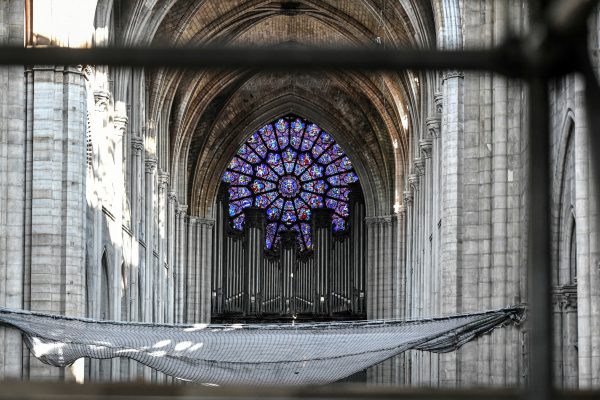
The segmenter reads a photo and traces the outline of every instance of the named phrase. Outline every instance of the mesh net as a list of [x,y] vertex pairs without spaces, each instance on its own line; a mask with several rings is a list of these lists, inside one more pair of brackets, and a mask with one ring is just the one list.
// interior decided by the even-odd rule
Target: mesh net
[[286,385],[330,383],[346,377],[410,349],[444,352],[452,351],[473,338],[512,321],[520,320],[523,310],[517,307],[441,318],[411,320],[379,320],[327,323],[228,325],[174,325],[90,320],[0,308],[0,323],[19,329],[24,335],[26,343],[35,357],[48,364],[56,366],[66,366],[82,357],[101,359],[117,357],[130,358],[171,376],[184,380],[215,384]]

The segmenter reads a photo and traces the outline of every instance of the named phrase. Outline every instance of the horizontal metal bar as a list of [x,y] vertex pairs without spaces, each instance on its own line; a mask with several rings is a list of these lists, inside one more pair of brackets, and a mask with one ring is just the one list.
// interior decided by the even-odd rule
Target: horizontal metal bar
[[[398,398],[419,399],[462,399],[490,399],[523,399],[524,393],[521,389],[493,388],[459,389],[403,388],[388,386],[368,386],[364,384],[336,384],[325,386],[303,387],[248,387],[244,386],[220,387],[209,387],[198,385],[162,385],[142,383],[87,383],[83,385],[71,383],[47,382],[6,382],[0,382],[0,399],[64,399],[68,398],[119,399],[137,399],[141,398],[160,399],[184,399],[196,398],[229,399],[322,399],[330,398],[359,400],[377,398],[394,399]],[[571,399],[597,399],[600,392],[580,391],[576,392],[559,392],[556,400]]]
[[470,70],[487,70],[510,75],[520,74],[521,68],[509,62],[515,54],[501,48],[489,50],[450,51],[402,48],[393,49],[365,48],[319,48],[315,49],[281,48],[257,48],[201,47],[197,48],[185,47],[163,48],[92,48],[88,49],[72,48],[44,48],[0,47],[0,65],[99,65],[144,67],[148,68],[165,67],[199,69],[212,69],[216,68],[237,69],[237,68],[271,70],[310,70],[325,69],[397,71],[408,69],[423,69],[438,70],[447,69]]

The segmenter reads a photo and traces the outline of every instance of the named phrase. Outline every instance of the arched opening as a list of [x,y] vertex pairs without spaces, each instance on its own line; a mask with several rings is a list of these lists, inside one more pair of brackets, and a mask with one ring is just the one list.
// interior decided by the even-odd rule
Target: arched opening
[[212,285],[212,321],[248,320],[366,318],[366,307],[364,197],[351,161],[332,136],[314,123],[290,114],[266,124],[251,135],[232,158],[223,176],[217,203],[216,245]]

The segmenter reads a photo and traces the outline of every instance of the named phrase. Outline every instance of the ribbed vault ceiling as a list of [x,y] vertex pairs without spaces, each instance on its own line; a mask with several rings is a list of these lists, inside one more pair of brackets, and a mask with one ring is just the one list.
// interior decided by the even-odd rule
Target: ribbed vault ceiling
[[[414,82],[417,75],[406,73],[315,72],[203,71],[165,70],[148,72],[150,100],[148,114],[154,121],[168,124],[171,180],[177,186],[178,198],[184,198],[192,215],[210,216],[220,177],[234,152],[254,130],[281,114],[292,112],[318,123],[335,137],[352,159],[366,194],[367,207],[371,215],[389,214],[394,202],[394,180],[407,157],[409,136],[401,121],[408,116],[412,127],[417,125],[420,92],[424,89]],[[411,0],[304,0],[295,1],[249,0],[243,1],[137,0],[117,4],[123,20],[123,44],[187,45],[220,44],[235,46],[412,46],[433,46],[434,38],[433,17],[430,2]]]

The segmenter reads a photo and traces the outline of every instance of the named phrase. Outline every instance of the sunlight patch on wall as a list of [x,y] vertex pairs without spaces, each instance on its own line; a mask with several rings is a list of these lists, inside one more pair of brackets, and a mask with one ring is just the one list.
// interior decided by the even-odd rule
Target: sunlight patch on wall
[[92,43],[94,31],[94,20],[97,0],[31,0],[32,26],[32,36],[34,45],[42,46],[47,45],[51,46],[70,47],[90,47]]

